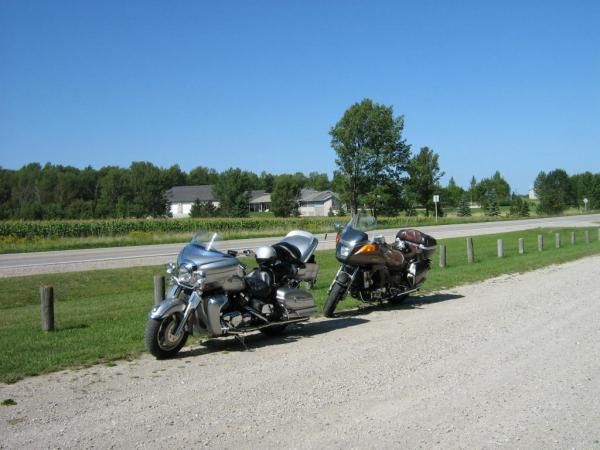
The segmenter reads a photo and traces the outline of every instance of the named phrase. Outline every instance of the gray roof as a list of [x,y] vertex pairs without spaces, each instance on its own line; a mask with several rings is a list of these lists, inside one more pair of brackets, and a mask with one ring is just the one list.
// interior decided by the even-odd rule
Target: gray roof
[[213,185],[196,185],[194,186],[175,186],[165,192],[166,198],[171,203],[191,203],[197,200],[202,202],[207,201],[211,202],[216,201],[212,191]]
[[337,194],[333,192],[328,190],[324,191],[318,191],[311,189],[302,189],[299,201],[302,202],[324,202],[332,197],[337,197]]
[[266,201],[270,203],[270,195],[264,190],[252,190],[254,191],[250,191],[250,203],[256,203],[265,202],[264,200],[256,200],[266,196],[264,195],[268,196],[269,200]]
[[271,203],[271,194],[263,191],[264,192],[262,195],[251,198],[250,203],[253,204],[267,203]]

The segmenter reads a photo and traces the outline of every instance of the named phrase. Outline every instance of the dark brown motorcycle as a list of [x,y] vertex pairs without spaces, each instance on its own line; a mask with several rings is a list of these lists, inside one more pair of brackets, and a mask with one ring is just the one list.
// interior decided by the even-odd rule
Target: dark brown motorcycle
[[401,301],[411,293],[419,289],[431,267],[431,258],[438,244],[433,237],[414,229],[407,229],[398,231],[394,244],[387,244],[382,236],[377,236],[371,241],[364,229],[374,227],[375,221],[372,217],[355,215],[351,220],[336,236],[336,258],[341,265],[329,289],[324,311],[325,317],[332,317],[337,305],[349,291],[351,296],[364,302]]

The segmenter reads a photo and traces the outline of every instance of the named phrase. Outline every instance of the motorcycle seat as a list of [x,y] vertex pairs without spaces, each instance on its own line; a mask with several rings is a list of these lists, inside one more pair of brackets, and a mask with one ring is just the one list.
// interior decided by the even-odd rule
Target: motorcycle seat
[[282,261],[293,264],[303,265],[301,258],[301,253],[299,249],[295,246],[285,241],[281,241],[273,245],[273,248],[276,250],[278,258]]

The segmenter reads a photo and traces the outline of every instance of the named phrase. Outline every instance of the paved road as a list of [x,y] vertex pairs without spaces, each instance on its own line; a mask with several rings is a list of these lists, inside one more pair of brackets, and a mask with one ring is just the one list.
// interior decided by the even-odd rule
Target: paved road
[[[60,251],[0,255],[0,277],[21,276],[45,273],[66,272],[100,269],[164,264],[174,260],[183,244],[171,244]],[[499,233],[541,227],[587,227],[600,225],[600,214],[588,215],[495,222],[420,227],[420,229],[440,239],[445,238]],[[259,238],[257,239],[229,240],[220,243],[220,249],[253,249],[262,245],[269,245],[277,241],[277,238]],[[334,249],[334,233],[317,235],[320,241],[319,249]],[[397,230],[378,230],[371,234],[383,234],[388,241],[393,240]]]
[[133,361],[33,377],[11,385],[0,384],[0,399],[13,399],[16,405],[0,407],[0,449],[84,448],[151,449],[178,448],[247,449],[600,449],[600,257],[596,256],[530,273],[505,276],[435,294],[412,298],[397,307],[369,308],[330,320],[314,320],[292,328],[280,338],[267,338],[255,332],[246,339],[250,351],[243,351],[233,338],[212,339],[199,343],[196,336],[175,360],[157,361],[147,355]]

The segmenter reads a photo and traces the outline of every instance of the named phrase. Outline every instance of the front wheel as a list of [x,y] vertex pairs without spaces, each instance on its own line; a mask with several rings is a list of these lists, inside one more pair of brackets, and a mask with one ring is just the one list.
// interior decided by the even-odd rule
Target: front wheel
[[174,334],[176,330],[183,318],[183,314],[178,312],[165,317],[161,319],[150,319],[147,324],[145,332],[145,343],[148,351],[158,359],[162,359],[175,356],[186,343],[189,333],[185,328],[178,337]]
[[333,314],[339,302],[343,297],[345,293],[347,288],[341,285],[336,282],[332,288],[328,296],[323,312],[324,316],[329,318],[333,317]]

